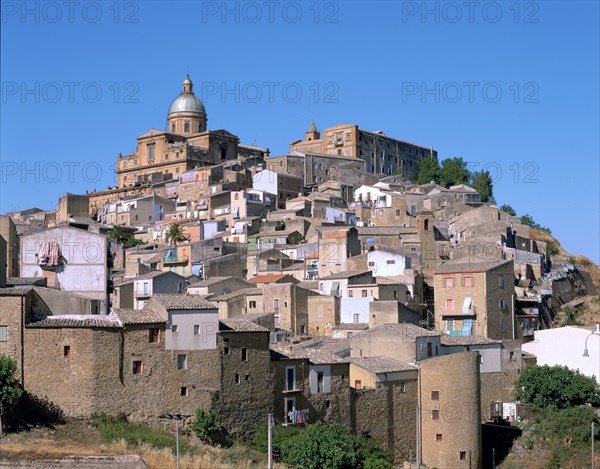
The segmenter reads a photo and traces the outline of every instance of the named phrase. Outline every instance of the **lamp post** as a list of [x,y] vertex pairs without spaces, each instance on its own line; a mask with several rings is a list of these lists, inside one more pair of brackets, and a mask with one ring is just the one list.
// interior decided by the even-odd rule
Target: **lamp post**
[[172,420],[176,420],[176,469],[180,469],[179,456],[179,422],[184,421],[191,416],[190,415],[174,414],[166,413],[159,416],[159,418]]
[[[600,324],[596,324],[596,329],[589,334],[586,338],[584,348],[583,357],[589,357],[589,351],[587,345],[588,340],[591,336],[596,335],[600,337]],[[595,469],[595,442],[594,438],[595,434],[595,426],[593,421],[591,427],[591,436],[592,454],[591,469]],[[600,343],[599,345],[599,362],[598,364],[599,368],[597,377],[597,381],[600,382]]]

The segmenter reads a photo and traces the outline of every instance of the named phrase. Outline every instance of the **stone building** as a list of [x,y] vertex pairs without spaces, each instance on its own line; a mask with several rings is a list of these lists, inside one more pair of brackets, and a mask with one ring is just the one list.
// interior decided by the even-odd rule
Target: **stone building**
[[295,425],[323,421],[329,423],[335,422],[351,426],[350,409],[349,370],[348,360],[319,349],[288,346],[280,344],[272,344],[271,348],[273,395],[273,407],[275,420],[286,425]]
[[[144,310],[115,309],[108,315],[30,315],[31,308],[20,299],[27,296],[13,288],[15,294],[7,302],[4,295],[0,295],[3,305],[10,307],[12,320],[9,336],[16,344],[7,343],[8,349],[23,350],[23,362],[19,364],[19,378],[25,390],[58,406],[69,416],[89,416],[92,412],[113,414],[124,413],[133,420],[155,421],[165,412],[193,415],[198,407],[216,410],[224,427],[230,433],[246,434],[265,419],[271,408],[271,383],[268,329],[247,321],[229,320],[219,322],[216,307],[197,297],[181,295],[155,295]],[[1,323],[11,321],[3,309]]]
[[327,227],[323,226],[317,229],[318,239],[319,266],[318,273],[320,278],[348,270],[348,262],[349,258],[361,254],[361,249],[357,229],[353,227],[341,226],[343,227]]
[[449,262],[438,266],[435,275],[435,329],[444,334],[469,336],[474,334],[494,339],[509,339],[513,337],[516,327],[513,321],[514,269],[512,260],[492,262],[464,263]]
[[[294,283],[271,283],[263,285],[262,289],[263,293],[263,304],[264,312],[273,312],[275,316],[275,325],[280,328],[286,329],[297,335],[308,335],[309,327],[309,315],[308,313],[309,297],[314,296],[318,296],[318,293],[301,287]],[[332,316],[334,315],[334,311],[332,311]]]
[[450,355],[434,357],[420,362],[420,385],[419,406],[421,421],[421,447],[422,463],[430,467],[442,467],[446,469],[465,469],[481,467],[481,453],[482,449],[480,403],[479,353],[475,352],[463,352]]
[[[350,186],[363,184],[367,179],[365,161],[356,158],[338,155],[310,154],[310,153],[302,154],[297,153],[292,155],[284,155],[268,158],[265,162],[267,169],[277,172],[303,178],[305,186],[309,188],[318,186],[320,184],[333,180],[347,184]],[[353,194],[347,194],[349,197]]]
[[254,173],[252,187],[255,189],[276,195],[275,206],[280,209],[284,209],[287,200],[292,199],[303,194],[304,189],[303,178],[298,176],[294,176],[290,174],[277,172],[267,169]]
[[114,307],[121,308],[139,310],[144,307],[152,295],[159,293],[180,294],[185,292],[186,284],[185,278],[173,272],[152,271],[133,278],[126,279],[115,288],[114,303]]
[[6,264],[5,272],[7,277],[15,277],[19,276],[19,238],[18,238],[16,226],[12,219],[9,215],[0,215],[0,236],[2,236],[7,243],[6,252],[6,257],[2,259],[5,260]]
[[416,363],[429,358],[441,355],[441,345],[439,333],[432,332],[412,324],[402,323],[398,324],[384,324],[373,327],[359,334],[353,335],[350,339],[351,357],[385,357],[409,363]]
[[416,453],[416,412],[418,392],[418,368],[407,363],[383,357],[353,359],[350,367],[351,385],[353,389],[351,393],[351,402],[352,428],[357,435],[367,435],[375,439],[386,449],[393,451],[396,464],[414,460]]
[[58,224],[63,223],[67,223],[73,217],[88,217],[89,213],[89,195],[80,195],[68,193],[60,196],[56,211],[56,218],[55,222]]
[[90,193],[90,214],[98,213],[99,208],[108,203],[115,202],[127,196],[137,196],[150,195],[152,191],[151,184],[161,184],[197,167],[207,165],[215,165],[240,158],[261,160],[269,154],[268,149],[240,145],[239,138],[225,130],[207,130],[207,115],[204,105],[193,92],[193,84],[188,75],[183,83],[181,94],[174,99],[169,109],[165,130],[151,129],[137,138],[136,151],[129,155],[118,155],[116,165],[117,188],[109,188],[105,191]]
[[361,159],[366,162],[366,172],[373,174],[383,174],[390,175],[397,172],[410,179],[416,179],[419,162],[428,157],[437,159],[437,151],[391,137],[380,131],[372,132],[360,129],[356,124],[340,124],[324,129],[321,136],[313,122],[305,134],[305,140],[296,140],[290,144],[290,155],[296,152],[305,153],[315,153],[346,156]]

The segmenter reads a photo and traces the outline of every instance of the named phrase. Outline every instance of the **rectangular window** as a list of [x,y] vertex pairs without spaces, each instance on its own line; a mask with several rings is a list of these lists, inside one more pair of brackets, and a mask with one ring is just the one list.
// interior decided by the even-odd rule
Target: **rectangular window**
[[353,321],[354,323],[358,323],[359,321],[359,313],[354,313],[353,316]]
[[71,347],[69,346],[64,346],[63,349],[63,356],[67,358],[69,358],[71,353]]
[[241,355],[242,361],[247,361],[247,350],[246,348],[242,348],[241,351]]
[[452,311],[454,310],[454,306],[453,299],[447,299],[446,302],[446,311]]
[[454,286],[454,278],[452,277],[445,277],[443,280],[443,287],[446,288],[453,288]]
[[323,392],[324,378],[324,374],[322,371],[318,371],[320,372],[317,372],[317,393],[319,393]]
[[286,367],[286,389],[287,391],[291,391],[296,389],[295,376],[295,367],[291,366],[293,367]]
[[158,343],[159,341],[159,329],[157,328],[150,328],[149,331],[149,342],[152,343]]
[[500,274],[498,278],[499,282],[498,281],[498,285],[500,288],[504,288],[504,278],[502,274]]
[[433,355],[432,347],[432,343],[431,342],[427,342],[427,355],[428,357],[432,357]]
[[188,391],[187,387],[181,387],[180,390],[180,395],[182,396],[186,396],[188,395]]
[[460,451],[459,455],[459,459],[462,460],[466,460],[467,453],[465,452],[467,451]]
[[361,390],[362,388],[362,384],[360,380],[355,380],[354,387],[357,390]]
[[463,277],[462,282],[463,286],[466,287],[473,287],[473,277],[469,276],[465,277]]
[[8,326],[0,326],[0,342],[6,342],[8,339]]
[[187,369],[187,355],[185,354],[181,354],[177,355],[177,369],[181,370],[183,369]]
[[199,325],[194,325],[194,335],[198,335],[199,333]]
[[154,156],[155,144],[149,144],[147,145],[148,155],[148,161],[149,163],[153,162],[154,158]]
[[178,326],[173,324],[171,327],[171,332],[175,333],[176,332],[178,331]]
[[400,210],[396,210],[396,215],[397,217],[401,215],[401,211]]
[[431,391],[431,400],[436,401],[440,400],[439,399],[439,391]]
[[240,376],[239,374],[235,374],[234,381],[235,379],[235,384],[240,384],[241,381]]
[[353,297],[353,290],[348,290],[348,297],[351,298]]
[[363,297],[367,297],[367,290],[362,290],[361,292],[361,296]]
[[251,309],[257,308],[256,307],[256,301],[250,301],[250,303],[249,304]]
[[432,410],[432,420],[434,421],[438,421],[439,419],[439,410]]
[[134,360],[132,364],[132,371],[133,375],[141,375],[142,373],[142,361],[140,360]]
[[442,441],[442,434],[436,434],[436,441],[438,442]]
[[395,260],[391,259],[393,260],[387,260],[386,264],[387,263],[389,265],[393,265],[395,264]]
[[375,262],[373,261],[369,261],[368,264],[369,267],[373,267],[375,266]]
[[401,393],[405,393],[406,391],[406,383],[402,382],[400,384],[400,391]]

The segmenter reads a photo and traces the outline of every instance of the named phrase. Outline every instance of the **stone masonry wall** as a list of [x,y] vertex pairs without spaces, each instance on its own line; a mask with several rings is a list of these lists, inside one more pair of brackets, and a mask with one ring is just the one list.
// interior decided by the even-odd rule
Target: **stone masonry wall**
[[384,448],[394,451],[395,462],[414,459],[416,452],[416,409],[418,392],[417,387],[417,380],[401,382],[393,382],[378,385],[375,389],[369,389],[358,391],[352,391],[352,429],[356,435],[367,434],[378,441]]

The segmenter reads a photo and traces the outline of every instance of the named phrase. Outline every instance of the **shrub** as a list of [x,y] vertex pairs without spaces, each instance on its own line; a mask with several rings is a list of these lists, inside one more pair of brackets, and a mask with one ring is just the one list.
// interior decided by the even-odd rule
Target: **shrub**
[[[272,444],[274,453],[280,453],[282,444],[286,441],[304,430],[303,428],[294,426],[288,426],[276,425],[273,430],[273,440]],[[257,427],[251,440],[251,446],[258,451],[265,453],[268,453],[268,429],[266,424]]]
[[517,391],[516,398],[522,402],[536,407],[543,408],[553,405],[559,409],[590,403],[598,403],[598,386],[594,377],[589,377],[563,366],[543,366],[526,367],[514,385]]
[[[132,446],[141,446],[143,443],[158,449],[169,448],[174,454],[176,446],[176,437],[164,430],[153,428],[145,424],[129,422],[125,415],[111,416],[103,414],[98,414],[91,417],[98,427],[102,440],[106,443],[123,440],[128,444]],[[179,444],[181,453],[189,452],[190,447],[188,443],[180,438]]]
[[337,424],[326,425],[321,422],[317,422],[283,443],[281,455],[284,462],[295,468],[310,469],[352,469],[357,467],[356,442],[343,425]]
[[217,414],[211,410],[205,411],[199,408],[196,412],[195,419],[190,426],[193,433],[201,440],[205,442],[212,442],[215,435],[220,431],[220,422]]

